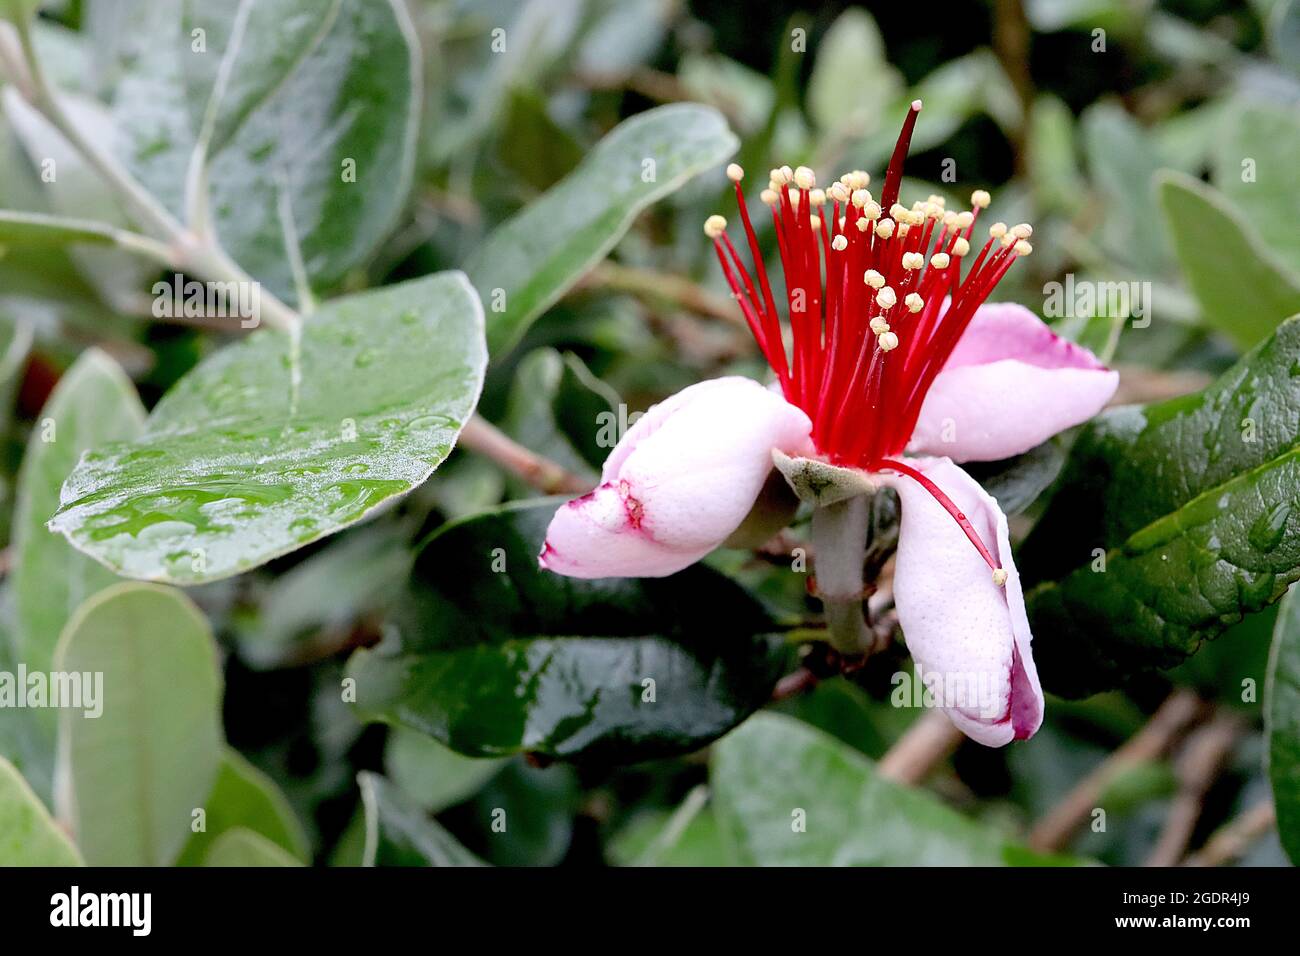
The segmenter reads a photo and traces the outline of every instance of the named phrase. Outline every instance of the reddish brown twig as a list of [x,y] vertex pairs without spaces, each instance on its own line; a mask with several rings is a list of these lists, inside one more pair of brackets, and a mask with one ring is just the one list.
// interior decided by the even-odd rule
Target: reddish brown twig
[[1167,698],[1142,728],[1077,785],[1056,807],[1034,826],[1029,837],[1029,847],[1042,852],[1056,851],[1065,847],[1076,829],[1098,805],[1109,785],[1121,774],[1134,766],[1156,758],[1169,750],[1180,735],[1189,727],[1204,716],[1206,709],[1204,702],[1190,690],[1180,689]]
[[462,430],[459,441],[461,445],[492,460],[533,487],[548,494],[575,494],[590,490],[590,483],[570,472],[557,463],[522,446],[476,413]]

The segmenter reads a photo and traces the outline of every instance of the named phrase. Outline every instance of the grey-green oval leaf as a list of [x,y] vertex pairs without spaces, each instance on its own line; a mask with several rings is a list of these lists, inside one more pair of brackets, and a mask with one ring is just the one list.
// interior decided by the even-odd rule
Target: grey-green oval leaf
[[203,807],[221,762],[221,683],[213,638],[205,618],[181,591],[128,581],[92,596],[71,619],[57,649],[55,667],[59,673],[82,676],[82,707],[65,707],[60,713],[58,814],[70,824],[89,865],[170,866],[190,834],[194,811]]
[[364,811],[365,838],[362,860],[362,866],[485,866],[485,862],[467,849],[439,824],[431,818],[408,796],[383,777],[368,771],[357,774]]
[[1267,337],[1282,320],[1300,310],[1300,274],[1287,266],[1272,248],[1265,244],[1250,223],[1215,190],[1184,174],[1169,172],[1160,180],[1160,199],[1183,273],[1199,302],[1205,322],[1247,349]]
[[963,817],[928,794],[881,778],[867,757],[824,732],[787,716],[763,712],[752,718],[713,747],[710,776],[714,812],[735,861],[743,865],[843,866],[848,865],[906,866],[929,865],[955,866],[1040,865],[1054,861],[1007,842],[998,830]]
[[33,866],[76,866],[82,863],[79,853],[58,826],[27,783],[10,762],[0,756],[0,867]]
[[271,843],[297,861],[305,862],[308,858],[309,848],[306,834],[284,795],[274,782],[234,749],[226,747],[214,787],[204,806],[204,829],[191,835],[177,861],[178,866],[194,866],[209,860],[218,840],[226,834],[235,831],[248,831]]
[[591,150],[580,166],[525,209],[493,231],[471,257],[465,268],[489,309],[488,342],[492,355],[498,358],[516,343],[531,323],[613,248],[641,211],[703,171],[715,167],[734,152],[738,143],[719,111],[695,104],[673,104],[644,112],[620,124]]
[[[404,3],[394,0],[246,0],[242,2],[191,4],[131,0],[119,15],[137,47],[122,51],[112,113],[123,135],[119,150],[130,169],[178,215],[182,214],[186,178],[195,144],[210,132],[207,173],[211,216],[218,239],[233,258],[283,298],[296,292],[295,260],[299,255],[309,286],[330,288],[370,255],[398,221],[412,179],[419,118],[421,81],[418,43]],[[205,43],[196,50],[192,32],[201,28]]]
[[305,323],[301,342],[300,381],[295,388],[289,336],[265,329],[218,352],[185,376],[156,406],[137,442],[110,444],[86,455],[63,487],[61,507],[49,525],[86,553],[126,576],[191,585],[239,573],[355,523],[381,505],[421,484],[446,457],[477,401],[485,364],[481,304],[461,273],[444,273],[331,301]]
[[63,376],[36,420],[19,475],[14,522],[14,565],[12,576],[15,614],[14,631],[16,656],[34,670],[49,671],[60,633],[73,612],[87,597],[119,580],[107,568],[81,554],[47,529],[45,523],[58,507],[61,485],[87,450],[109,442],[129,440],[139,433],[146,413],[130,380],[112,358],[94,347],[85,351]]

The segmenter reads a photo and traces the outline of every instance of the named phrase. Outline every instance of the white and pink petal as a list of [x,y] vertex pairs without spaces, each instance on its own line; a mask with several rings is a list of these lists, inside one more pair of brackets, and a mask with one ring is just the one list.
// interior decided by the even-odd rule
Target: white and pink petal
[[994,500],[949,458],[911,460],[907,462],[935,483],[964,514],[1007,576],[1002,587],[995,583],[992,571],[950,513],[920,484],[910,477],[888,473],[879,476],[899,492],[902,510],[894,583],[895,602],[903,634],[921,679],[960,730],[981,744],[996,746],[1032,736],[1042,722],[1044,701],[1032,655],[1030,633],[1020,580],[1013,563],[1006,520]]
[[1058,336],[1031,311],[1013,302],[981,305],[925,397],[909,449],[917,453],[947,456],[958,461],[993,461],[1025,452],[1063,430],[1085,421],[1102,409],[1118,387],[1118,373],[1105,367],[1089,350]]
[[772,469],[773,448],[792,454],[809,454],[811,424],[804,412],[749,378],[729,377],[692,385],[648,410],[628,431],[606,460],[599,488],[560,507],[551,523],[538,561],[543,568],[574,577],[658,577],[683,569],[721,545],[744,522]]

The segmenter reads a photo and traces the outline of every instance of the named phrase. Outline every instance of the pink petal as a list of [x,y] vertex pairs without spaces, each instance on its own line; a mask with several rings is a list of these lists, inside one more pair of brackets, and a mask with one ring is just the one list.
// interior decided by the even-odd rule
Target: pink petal
[[1013,302],[981,305],[926,397],[912,440],[911,451],[948,456],[958,461],[998,460],[1029,450],[1052,436],[1095,415],[1113,395],[1118,384],[1118,373],[1104,367],[1089,350],[1056,336],[1045,323],[1027,309]]
[[747,516],[772,468],[772,448],[795,454],[811,452],[809,418],[799,409],[749,378],[729,377],[696,384],[654,406],[631,427],[611,453],[604,466],[598,489],[561,507],[552,520],[539,560],[543,568],[574,577],[655,577],[671,574],[693,563],[721,545]]
[[946,686],[950,696],[938,695],[954,725],[977,742],[993,747],[1032,736],[1042,722],[1044,702],[1032,655],[1031,639],[1020,580],[1012,560],[1006,519],[993,499],[968,475],[948,459],[923,459],[908,462],[936,483],[967,517],[1008,577],[1002,588],[994,583],[991,570],[950,514],[919,483],[905,476],[880,476],[899,491],[902,507],[894,593],[900,625],[922,681],[937,680],[936,694]]

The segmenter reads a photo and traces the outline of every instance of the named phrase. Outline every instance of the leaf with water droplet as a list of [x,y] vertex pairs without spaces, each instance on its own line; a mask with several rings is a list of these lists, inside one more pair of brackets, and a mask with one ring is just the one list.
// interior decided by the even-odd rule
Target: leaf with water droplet
[[665,579],[569,579],[538,568],[537,556],[559,499],[508,505],[440,528],[417,555],[411,586],[390,615],[402,637],[400,648],[357,651],[346,670],[356,681],[356,709],[364,719],[411,727],[471,756],[497,756],[526,751],[561,757],[611,755],[626,761],[695,750],[729,730],[768,700],[773,686],[789,663],[789,651],[765,609],[738,585],[706,566],[695,566]]
[[[1041,584],[1027,591],[1027,604],[1036,637],[1034,650],[1045,688],[1072,696],[1107,689],[1138,671],[1174,666],[1241,618],[1276,601],[1300,575],[1300,388],[1290,370],[1300,349],[1299,316],[1282,324],[1275,333],[1203,392],[1155,404],[1112,409],[1082,430],[1050,506],[1017,556],[1023,579]],[[1104,570],[1099,570],[1092,549],[1107,550]]]
[[[449,452],[478,398],[486,359],[481,303],[462,273],[441,274],[328,302],[306,323],[302,336],[301,381],[296,390],[281,361],[290,346],[286,335],[266,329],[215,354],[178,382],[153,410],[138,441],[106,445],[82,460],[63,486],[60,508],[49,524],[81,550],[123,575],[191,585],[235,574],[339,530],[422,483]],[[348,347],[340,329],[364,329],[362,339]],[[359,348],[374,353],[374,364],[359,368],[355,359]],[[402,320],[413,311],[420,321]]]
[[[220,243],[238,263],[283,299],[295,294],[295,256],[313,287],[328,289],[372,255],[400,217],[414,172],[421,83],[418,45],[406,6],[397,0],[260,0],[254,3],[158,3],[153,0],[126,0],[116,11],[117,29],[134,40],[106,69],[115,78],[111,108],[120,134],[117,152],[137,177],[176,214],[181,215],[189,161],[211,108],[207,174],[212,219]],[[227,75],[220,96],[213,98],[223,66]],[[191,37],[201,30],[206,42],[197,50]]]
[[613,248],[640,211],[709,168],[718,166],[736,150],[737,141],[720,112],[698,104],[682,103],[652,109],[625,121],[600,141],[577,169],[514,217],[496,228],[473,254],[465,268],[486,303],[490,303],[488,339],[493,356],[497,359],[517,343],[531,323]]

